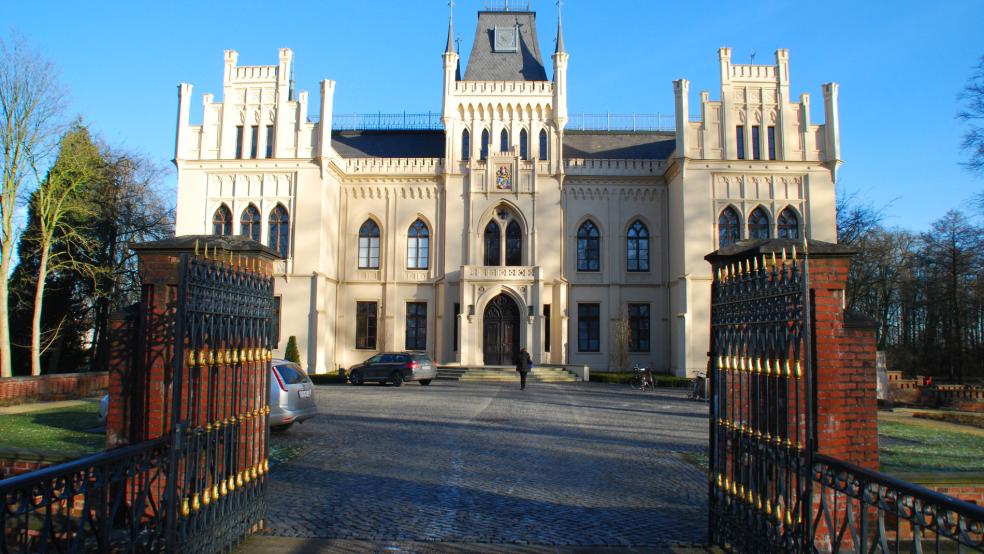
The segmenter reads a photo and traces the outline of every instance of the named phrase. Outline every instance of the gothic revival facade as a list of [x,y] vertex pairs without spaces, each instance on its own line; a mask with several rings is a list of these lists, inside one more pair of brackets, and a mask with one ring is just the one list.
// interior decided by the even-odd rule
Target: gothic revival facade
[[629,361],[684,376],[706,369],[711,272],[704,255],[734,240],[783,236],[836,241],[834,180],[840,163],[836,84],[823,85],[825,124],[812,123],[809,96],[790,97],[788,51],[777,50],[774,65],[734,65],[729,48],[720,49],[720,99],[699,93],[699,116],[691,116],[689,81],[676,80],[674,130],[573,129],[567,107],[567,58],[560,24],[548,79],[532,12],[482,11],[464,74],[449,31],[443,62],[443,101],[439,122],[383,122],[333,116],[334,81],[322,80],[316,118],[309,115],[309,94],[290,90],[292,51],[282,48],[277,66],[238,66],[235,51],[225,51],[223,98],[205,94],[201,124],[189,124],[191,85],[181,84],[175,161],[178,171],[177,234],[241,234],[270,245],[284,256],[276,271],[279,322],[277,352],[282,355],[288,336],[296,336],[307,370],[319,373],[354,364],[379,351],[425,350],[441,365],[509,365],[520,347],[527,346],[536,364],[585,365],[595,370],[610,368],[615,350],[629,350]]

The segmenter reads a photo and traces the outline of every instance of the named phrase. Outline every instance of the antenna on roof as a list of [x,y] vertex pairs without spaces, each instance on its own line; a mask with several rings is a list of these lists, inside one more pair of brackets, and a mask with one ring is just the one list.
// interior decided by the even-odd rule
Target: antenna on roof
[[754,50],[751,51],[750,60],[750,64],[753,65],[754,65],[755,58],[756,54]]

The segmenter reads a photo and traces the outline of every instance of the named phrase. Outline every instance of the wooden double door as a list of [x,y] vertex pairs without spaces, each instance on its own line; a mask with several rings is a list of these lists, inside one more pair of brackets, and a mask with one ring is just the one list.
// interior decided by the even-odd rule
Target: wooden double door
[[483,317],[483,348],[485,365],[514,365],[519,351],[520,319],[519,309],[514,300],[504,294],[500,294],[491,300],[486,307]]

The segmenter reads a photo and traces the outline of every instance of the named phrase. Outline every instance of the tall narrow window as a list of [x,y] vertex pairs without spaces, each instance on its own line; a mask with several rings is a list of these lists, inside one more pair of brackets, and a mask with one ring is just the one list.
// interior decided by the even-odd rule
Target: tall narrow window
[[648,230],[642,222],[637,220],[629,227],[626,238],[627,248],[627,271],[634,272],[642,272],[649,271],[650,267],[649,262],[649,239]]
[[480,160],[487,160],[488,156],[490,140],[489,132],[487,129],[483,129],[481,137],[481,141]]
[[258,150],[259,126],[251,126],[251,132],[250,157],[255,160],[258,156]]
[[377,302],[357,302],[356,339],[356,349],[360,349],[375,350],[377,346],[377,315],[378,313]]
[[539,145],[538,156],[540,160],[549,160],[548,149],[548,138],[546,129],[541,129],[539,136]]
[[236,126],[236,141],[235,158],[240,160],[243,156],[244,136],[244,126]]
[[752,127],[752,136],[753,158],[755,160],[761,160],[760,130],[760,126],[756,125]]
[[734,208],[728,206],[720,213],[718,222],[719,242],[718,247],[722,248],[731,244],[739,240],[740,236],[739,221],[738,215]]
[[752,211],[748,219],[748,235],[749,239],[766,239],[770,238],[769,219],[764,210],[760,207]]
[[500,134],[500,152],[507,152],[509,149],[509,138],[508,133],[504,128]]
[[427,317],[427,306],[426,302],[409,302],[407,304],[405,349],[410,350],[426,351]]
[[739,124],[736,128],[736,137],[737,159],[745,159],[745,147],[744,126]]
[[630,331],[630,352],[650,352],[650,305],[630,303],[628,306],[628,316]]
[[494,221],[490,221],[487,225],[484,232],[484,237],[485,253],[484,260],[486,266],[500,266],[501,231],[499,225]]
[[543,304],[544,328],[544,352],[550,352],[551,338],[551,304]]
[[214,213],[212,222],[213,226],[213,235],[227,236],[232,234],[232,214],[228,207],[223,203]]
[[774,126],[768,126],[767,130],[768,152],[769,160],[776,160],[776,134]]
[[289,224],[289,217],[286,209],[279,203],[270,214],[269,219],[269,226],[268,245],[279,253],[281,257],[286,258],[288,254]]
[[462,131],[461,144],[461,160],[466,161],[470,159],[470,132],[466,129]]
[[582,303],[578,305],[578,352],[600,352],[600,304],[594,303]]
[[520,154],[522,160],[528,160],[528,134],[526,129],[522,129],[520,135]]
[[454,318],[453,325],[453,351],[457,352],[459,348],[459,336],[460,326],[459,317],[461,313],[461,303],[453,303],[453,311]]
[[778,218],[778,237],[782,238],[799,239],[799,226],[798,217],[795,211],[791,208],[787,207],[780,214]]
[[407,264],[407,269],[428,269],[429,265],[429,228],[418,218],[410,227],[408,231]]
[[579,228],[577,234],[577,271],[600,271],[600,233],[597,227],[592,221],[588,220],[583,223]]
[[273,333],[272,340],[274,349],[278,348],[281,334],[281,318],[282,296],[275,296],[273,299],[273,321],[272,319]]
[[522,265],[522,234],[520,226],[514,219],[506,227],[506,266],[517,266]]
[[266,128],[266,158],[274,158],[274,144],[275,140],[274,127],[275,126],[269,125]]
[[241,216],[241,235],[250,238],[255,241],[260,241],[261,225],[261,216],[259,210],[251,203],[243,212]]
[[379,269],[379,260],[380,230],[378,226],[373,220],[369,219],[364,222],[359,231],[359,269]]

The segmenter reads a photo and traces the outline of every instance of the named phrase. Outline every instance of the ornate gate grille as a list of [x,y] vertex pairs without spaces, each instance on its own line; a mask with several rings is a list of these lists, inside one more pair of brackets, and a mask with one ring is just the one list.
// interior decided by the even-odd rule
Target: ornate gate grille
[[171,476],[168,481],[169,517],[169,544],[177,551],[214,552],[227,547],[249,534],[265,515],[265,498],[269,429],[267,422],[271,351],[273,296],[272,277],[233,266],[183,255],[176,316],[172,424]]
[[711,400],[709,468],[710,526],[711,540],[721,547],[742,552],[785,552],[809,550],[811,499],[812,455],[815,438],[810,347],[806,261],[797,262],[794,249],[788,262],[784,249],[778,261],[774,253],[769,257],[761,255],[716,264],[712,288],[710,372]]
[[169,358],[169,371],[149,377],[154,370],[144,367],[138,378],[153,382],[151,388],[163,395],[163,406],[152,409],[137,405],[164,434],[146,441],[0,481],[0,552],[215,552],[227,550],[257,527],[264,516],[269,431],[267,422],[271,351],[273,279],[262,272],[187,255],[181,257],[178,287],[168,314],[153,314],[151,295],[145,294],[138,326],[137,358]]

